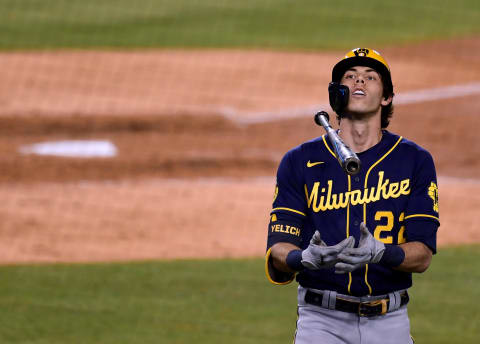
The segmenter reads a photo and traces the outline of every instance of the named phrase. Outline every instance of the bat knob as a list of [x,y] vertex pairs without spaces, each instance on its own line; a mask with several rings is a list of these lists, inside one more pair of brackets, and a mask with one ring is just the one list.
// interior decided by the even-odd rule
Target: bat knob
[[359,172],[361,167],[361,163],[359,159],[358,158],[350,157],[352,158],[348,158],[344,163],[344,166],[343,166],[346,173],[350,175],[354,175],[358,173]]
[[322,126],[322,124],[320,120],[320,116],[324,116],[327,120],[328,121],[329,121],[329,117],[328,113],[324,111],[321,111],[314,115],[314,120],[317,125]]

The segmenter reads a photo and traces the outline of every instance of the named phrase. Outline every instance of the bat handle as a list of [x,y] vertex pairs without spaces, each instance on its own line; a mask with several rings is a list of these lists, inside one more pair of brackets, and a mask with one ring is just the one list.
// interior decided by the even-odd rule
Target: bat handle
[[318,125],[323,127],[327,133],[331,143],[333,144],[335,153],[338,160],[341,165],[343,170],[349,175],[355,175],[360,171],[361,167],[361,162],[357,155],[343,142],[333,128],[329,125],[329,115],[324,111],[319,111],[314,117],[315,123]]

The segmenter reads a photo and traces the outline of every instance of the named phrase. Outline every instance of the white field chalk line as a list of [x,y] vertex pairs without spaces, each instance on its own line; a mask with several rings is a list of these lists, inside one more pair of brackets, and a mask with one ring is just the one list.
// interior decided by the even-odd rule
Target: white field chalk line
[[[256,112],[240,111],[233,108],[223,108],[219,110],[222,115],[240,124],[250,124],[268,122],[283,119],[287,119],[310,116],[321,109],[331,111],[330,104],[317,104],[315,105],[286,109],[275,111]],[[394,96],[394,105],[405,105],[423,102],[447,99],[480,94],[480,81],[466,84],[419,90],[399,94]]]
[[44,156],[53,156],[79,158],[105,158],[117,156],[117,149],[115,145],[109,141],[105,140],[68,140],[66,141],[55,141],[39,143],[20,147],[19,152],[23,154],[32,154]]
[[463,184],[470,185],[474,184],[476,185],[480,185],[480,178],[466,178],[447,176],[438,176],[438,179],[439,185],[446,184]]

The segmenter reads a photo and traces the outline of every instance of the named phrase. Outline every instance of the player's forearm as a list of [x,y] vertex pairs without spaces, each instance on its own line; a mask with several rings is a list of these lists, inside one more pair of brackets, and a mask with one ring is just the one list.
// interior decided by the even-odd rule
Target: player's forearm
[[271,249],[271,255],[272,261],[274,268],[280,271],[285,272],[296,272],[287,265],[286,260],[287,256],[290,251],[300,249],[299,247],[290,243],[281,242],[273,245]]
[[399,246],[405,251],[405,259],[398,267],[394,268],[401,271],[421,273],[427,270],[430,264],[432,257],[432,251],[424,244],[420,242],[408,242]]

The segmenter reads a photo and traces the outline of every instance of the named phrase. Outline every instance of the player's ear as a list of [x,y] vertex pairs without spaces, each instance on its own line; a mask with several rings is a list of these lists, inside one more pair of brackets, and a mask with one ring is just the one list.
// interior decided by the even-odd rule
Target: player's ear
[[384,96],[381,102],[382,107],[383,106],[386,106],[390,104],[392,102],[393,98],[393,94],[386,96]]

